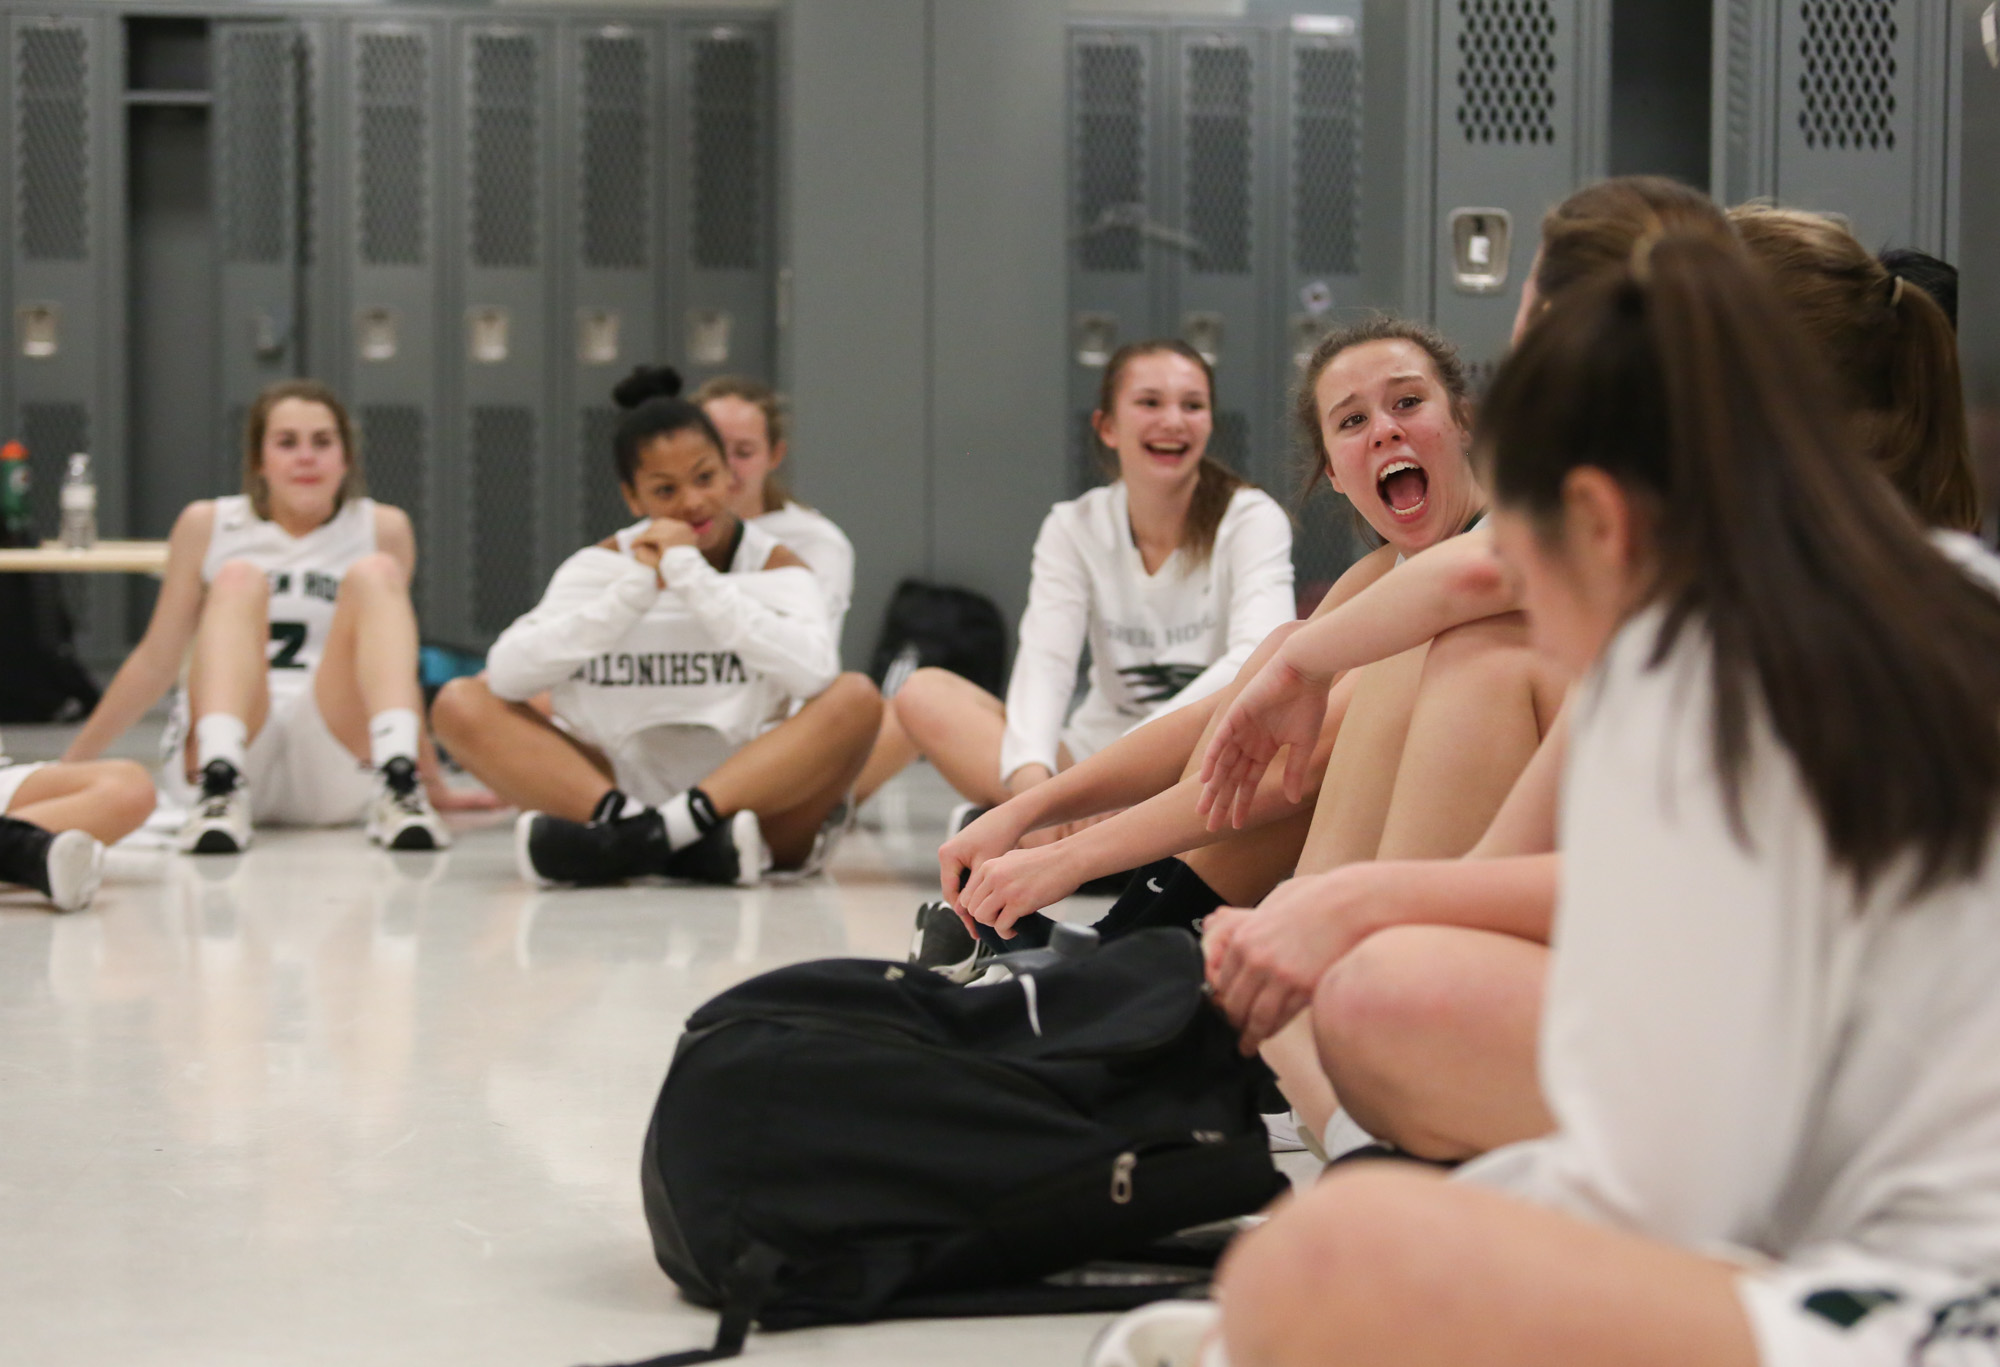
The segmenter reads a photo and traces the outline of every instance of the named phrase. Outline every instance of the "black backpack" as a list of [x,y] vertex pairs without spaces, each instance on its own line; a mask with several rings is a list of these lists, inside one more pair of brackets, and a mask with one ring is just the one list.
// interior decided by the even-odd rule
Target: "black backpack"
[[72,625],[56,575],[0,573],[0,639],[7,643],[0,651],[0,722],[72,721],[88,715],[100,699],[99,689],[75,651]]
[[[1206,1269],[1176,1268],[1175,1232],[1259,1210],[1287,1187],[1272,1163],[1255,1099],[1268,1072],[1239,1054],[1235,1034],[1204,997],[1201,950],[1187,931],[1155,928],[998,984],[962,988],[921,967],[867,960],[825,960],[776,970],[724,992],[690,1017],[655,1108],[642,1159],[642,1193],[658,1262],[692,1302],[724,1311],[716,1346],[654,1360],[663,1365],[734,1355],[753,1319],[768,1330],[889,1318],[1121,1309],[1206,1283]],[[1212,1265],[1218,1244],[1180,1261]]]
[[905,667],[942,667],[964,677],[997,696],[1004,690],[1008,635],[1000,611],[991,600],[973,591],[905,579],[899,584],[889,606],[871,664],[871,675],[879,686],[885,684],[900,655],[910,652]]

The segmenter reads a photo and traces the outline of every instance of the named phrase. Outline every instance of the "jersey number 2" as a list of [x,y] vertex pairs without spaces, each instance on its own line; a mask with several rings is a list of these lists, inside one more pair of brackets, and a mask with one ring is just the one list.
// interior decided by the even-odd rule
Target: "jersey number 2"
[[299,622],[272,621],[269,625],[270,640],[280,647],[270,658],[269,667],[273,669],[302,669],[306,666],[296,658],[307,642],[308,629],[306,624]]

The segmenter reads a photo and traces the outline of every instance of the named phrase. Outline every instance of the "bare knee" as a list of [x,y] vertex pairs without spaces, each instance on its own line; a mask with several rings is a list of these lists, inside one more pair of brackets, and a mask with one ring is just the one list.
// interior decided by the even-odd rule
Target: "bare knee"
[[1345,1109],[1371,1135],[1411,1151],[1428,1154],[1437,1146],[1411,1121],[1405,1102],[1408,1070],[1422,1058],[1423,1044],[1442,1028],[1450,1003],[1441,1000],[1437,973],[1427,972],[1436,927],[1395,927],[1372,935],[1349,952],[1321,979],[1313,1001],[1313,1023],[1322,1065]]
[[242,560],[227,560],[220,566],[208,585],[210,601],[227,601],[235,603],[255,602],[261,606],[269,600],[269,583],[265,571],[252,563]]
[[157,795],[152,777],[144,767],[130,760],[99,761],[99,772],[94,783],[108,819],[128,831],[136,829],[149,818],[156,805]]
[[948,724],[954,710],[953,699],[958,687],[958,676],[942,668],[926,667],[912,673],[895,695],[891,704],[901,725],[915,739],[934,735],[938,727]]
[[1438,634],[1431,643],[1425,662],[1426,675],[1466,669],[1500,670],[1525,676],[1533,663],[1533,654],[1528,638],[1523,613],[1505,613],[1456,626]]
[[408,591],[408,577],[401,562],[385,552],[376,552],[353,562],[347,569],[343,577],[340,592],[344,595],[354,592],[372,591],[401,594]]
[[495,709],[504,706],[492,692],[483,676],[466,676],[450,680],[440,690],[431,707],[431,724],[441,739],[455,749],[462,749],[467,738],[477,734],[481,724],[491,718]]
[[820,696],[844,721],[849,721],[872,736],[878,730],[884,705],[879,691],[871,678],[864,674],[850,671],[840,674]]

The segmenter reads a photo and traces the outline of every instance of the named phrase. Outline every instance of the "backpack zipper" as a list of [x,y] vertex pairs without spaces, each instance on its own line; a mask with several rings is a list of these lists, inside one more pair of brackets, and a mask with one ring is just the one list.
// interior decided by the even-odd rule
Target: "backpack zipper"
[[1132,1151],[1124,1151],[1113,1160],[1110,1190],[1110,1198],[1114,1204],[1123,1205],[1130,1204],[1133,1198],[1133,1174],[1138,1161],[1138,1155]]

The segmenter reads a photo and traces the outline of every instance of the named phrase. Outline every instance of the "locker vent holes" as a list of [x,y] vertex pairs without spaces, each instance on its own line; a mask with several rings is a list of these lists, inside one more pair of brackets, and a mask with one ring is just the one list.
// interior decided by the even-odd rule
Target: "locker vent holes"
[[1469,143],[1548,144],[1555,141],[1553,77],[1557,61],[1555,49],[1557,26],[1550,0],[1458,0],[1460,57],[1458,121]]
[[1200,246],[1191,263],[1198,272],[1243,275],[1251,270],[1251,126],[1252,86],[1251,51],[1243,45],[1197,45],[1188,49],[1186,136],[1186,227]]
[[224,33],[217,76],[227,121],[220,131],[221,193],[217,196],[227,261],[277,264],[287,259],[287,193],[291,188],[287,141],[293,132],[294,48],[292,34],[283,30],[248,32],[237,30]]
[[402,509],[410,518],[420,545],[424,544],[428,531],[426,520],[427,462],[425,412],[415,405],[383,404],[361,406],[359,413],[359,438],[369,492],[379,500]]
[[83,28],[55,25],[30,25],[19,28],[17,54],[19,232],[22,250],[30,260],[85,260],[88,242],[87,39]]
[[425,37],[416,33],[378,32],[362,34],[359,43],[359,216],[361,261],[369,265],[421,265],[425,261],[427,233],[426,173],[428,158],[428,75]]
[[1897,69],[1894,53],[1898,30],[1894,17],[1899,0],[1803,0],[1798,11],[1803,24],[1800,126],[1808,149],[1891,150],[1895,145],[1894,115],[1898,106],[1893,91]]
[[472,600],[474,628],[496,635],[534,604],[537,589],[536,520],[536,418],[531,408],[482,404],[471,409],[472,503]]
[[581,459],[577,479],[584,539],[596,542],[635,520],[623,501],[615,474],[612,445],[620,411],[607,407],[588,407],[581,411]]
[[1294,265],[1301,274],[1358,274],[1360,219],[1360,53],[1351,47],[1301,47],[1295,52],[1294,176]]
[[1089,43],[1078,46],[1075,99],[1079,115],[1075,230],[1079,236],[1082,268],[1091,271],[1137,272],[1143,268],[1139,227],[1144,218],[1146,191],[1144,168],[1145,71],[1143,49],[1131,43]]
[[648,221],[650,150],[650,123],[647,112],[647,52],[643,38],[623,34],[587,36],[582,43],[582,260],[587,267],[602,269],[644,269],[648,263]]
[[472,38],[471,121],[471,252],[474,265],[491,268],[530,268],[536,264],[539,185],[537,162],[539,72],[536,40],[526,35],[478,34]]
[[697,268],[747,270],[758,267],[761,161],[761,54],[754,40],[725,31],[694,42],[692,58],[693,194],[692,254]]

